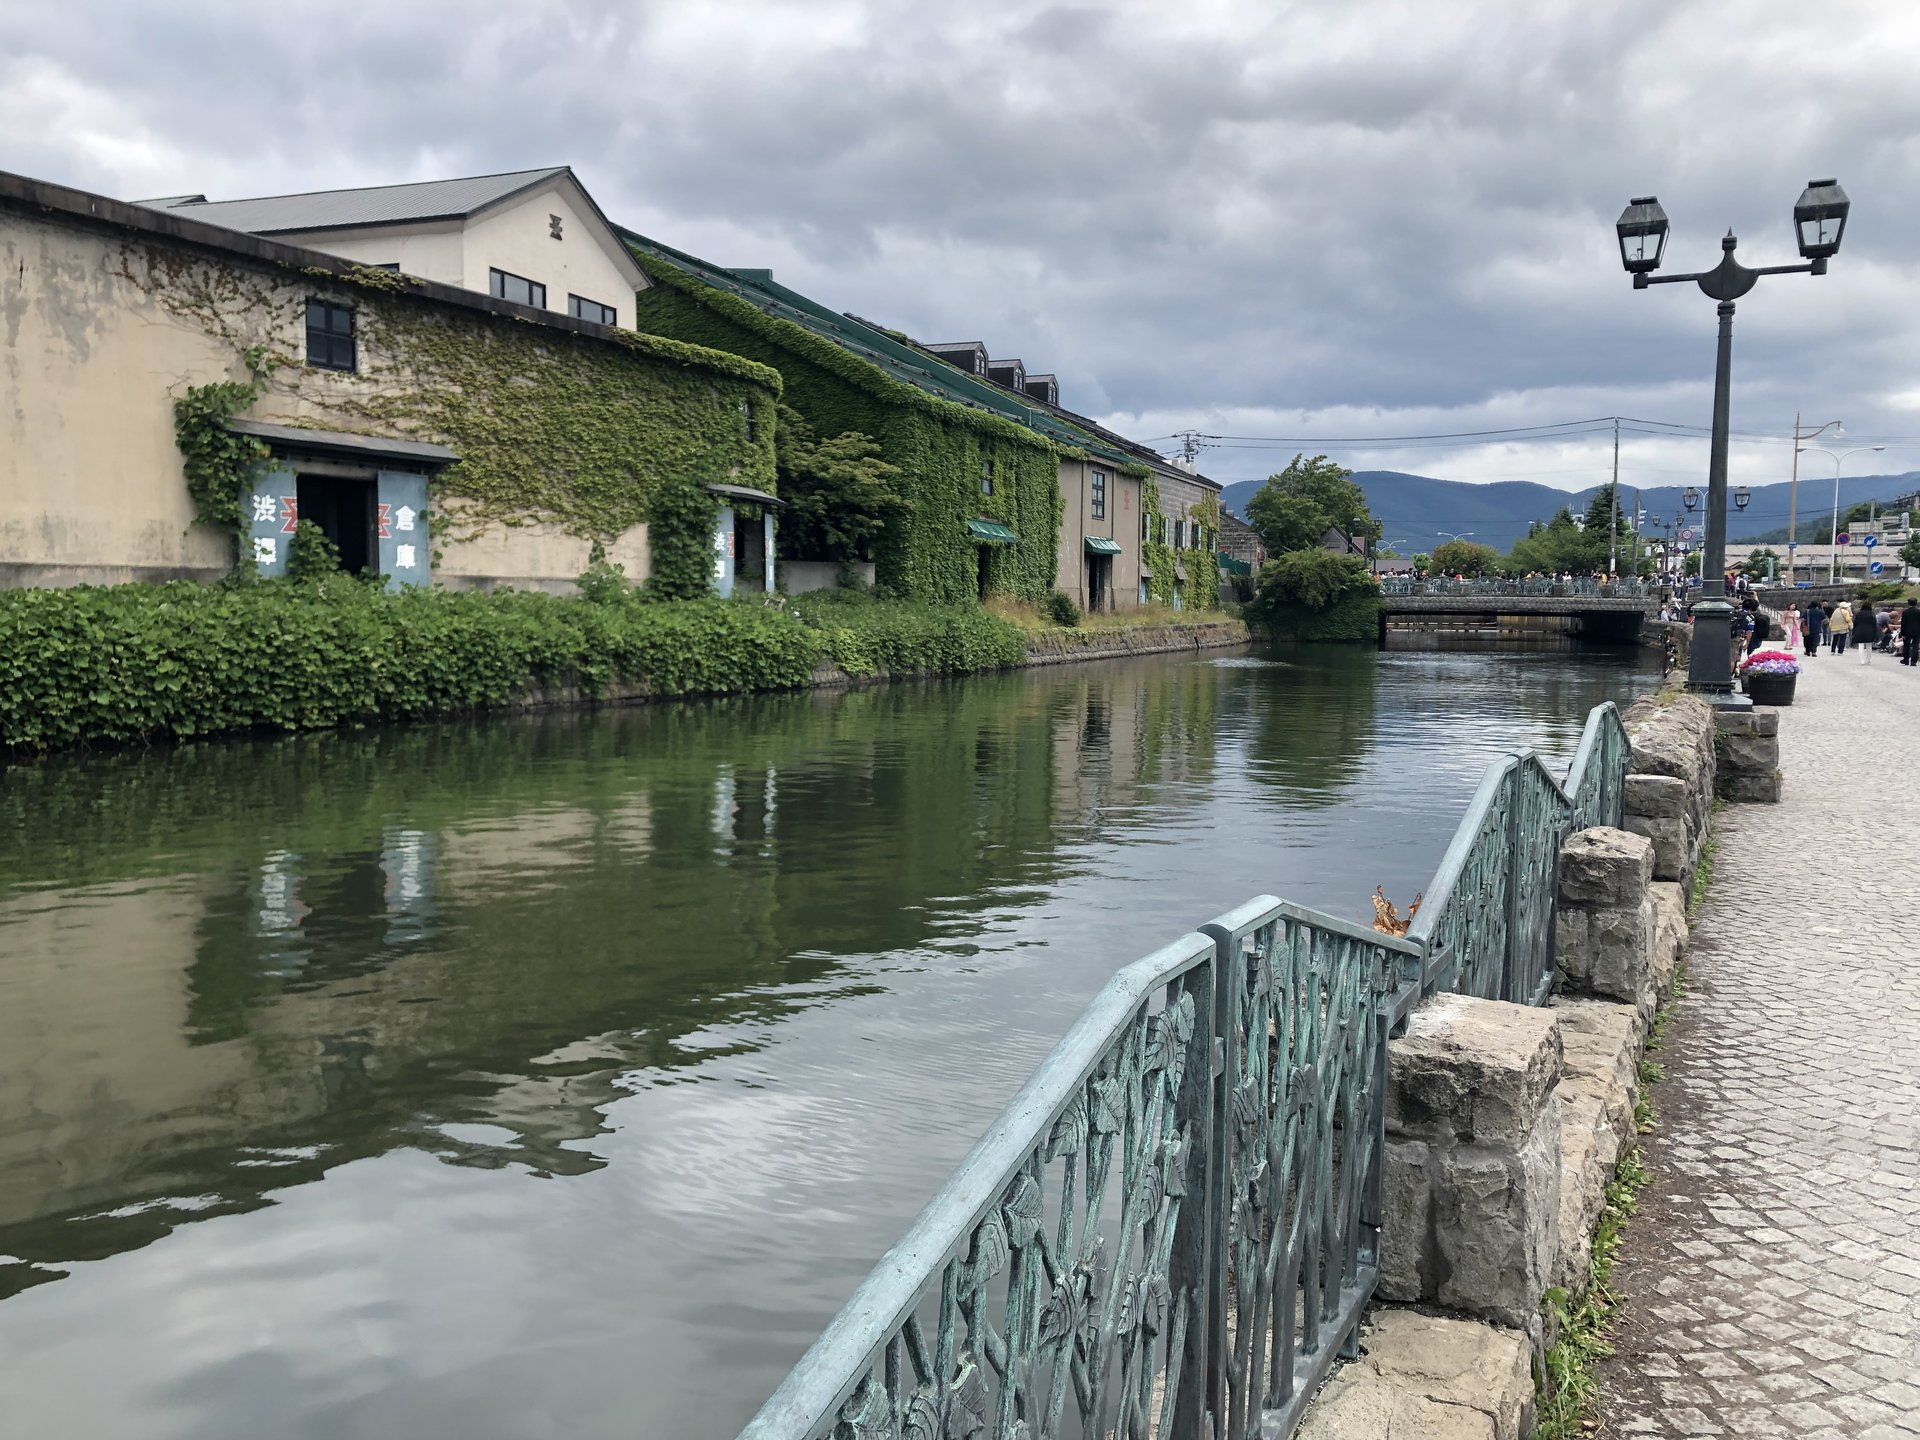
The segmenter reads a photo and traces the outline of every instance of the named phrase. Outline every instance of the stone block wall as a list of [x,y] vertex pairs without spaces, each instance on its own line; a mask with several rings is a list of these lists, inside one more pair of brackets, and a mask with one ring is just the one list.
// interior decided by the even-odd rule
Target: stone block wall
[[1690,887],[1706,833],[1715,791],[1716,762],[1714,713],[1702,701],[1687,697],[1662,706],[1649,700],[1634,705],[1623,718],[1631,743],[1631,756],[1625,788],[1623,830],[1648,838],[1653,843],[1653,878]]
[[1716,757],[1714,792],[1720,798],[1734,803],[1778,803],[1782,789],[1778,732],[1779,710],[1769,707],[1755,707],[1749,710],[1716,712]]
[[1553,1097],[1565,1063],[1560,1032],[1552,1010],[1446,994],[1430,1001],[1411,1016],[1405,1034],[1389,1043],[1381,1300],[1429,1303],[1536,1335],[1540,1332],[1540,1298],[1550,1281],[1559,1245],[1561,1113]]

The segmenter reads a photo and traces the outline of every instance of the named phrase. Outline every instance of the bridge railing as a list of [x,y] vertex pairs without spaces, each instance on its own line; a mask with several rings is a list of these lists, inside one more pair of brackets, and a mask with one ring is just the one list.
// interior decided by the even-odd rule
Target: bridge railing
[[1391,596],[1478,597],[1550,597],[1645,598],[1659,594],[1661,587],[1657,582],[1636,579],[1604,580],[1592,578],[1579,578],[1566,581],[1486,578],[1456,580],[1440,578],[1384,577],[1380,583],[1381,594]]
[[1157,1438],[1264,1439],[1290,1434],[1338,1355],[1349,1353],[1379,1275],[1387,1037],[1421,999],[1439,988],[1542,1004],[1552,988],[1554,872],[1562,839],[1579,825],[1618,821],[1628,753],[1617,710],[1607,704],[1592,712],[1564,783],[1527,751],[1489,767],[1406,939],[1263,895],[1117,972],[742,1433],[742,1440]]

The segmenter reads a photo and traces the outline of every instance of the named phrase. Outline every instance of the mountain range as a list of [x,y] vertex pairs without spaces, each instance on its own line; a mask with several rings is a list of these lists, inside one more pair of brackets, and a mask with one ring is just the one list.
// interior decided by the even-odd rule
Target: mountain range
[[[1564,505],[1580,515],[1602,486],[1571,492],[1534,482],[1516,481],[1469,483],[1391,471],[1356,471],[1351,478],[1364,489],[1371,511],[1384,525],[1382,545],[1404,555],[1430,550],[1454,533],[1505,552],[1524,535],[1531,521],[1547,522]],[[1791,481],[1752,487],[1748,508],[1731,516],[1729,547],[1785,539],[1791,500]],[[1638,493],[1644,537],[1664,533],[1655,522],[1680,520],[1680,527],[1702,528],[1699,510],[1689,517],[1682,506],[1683,485],[1642,488]],[[1920,485],[1920,470],[1893,475],[1849,476],[1842,482],[1841,509],[1871,498],[1883,501],[1913,494]],[[1796,515],[1801,525],[1832,511],[1833,491],[1831,478],[1801,481]],[[1249,481],[1225,486],[1221,502],[1230,512],[1244,518],[1245,506],[1263,482]],[[1622,482],[1621,504],[1629,508],[1636,502],[1633,487]]]

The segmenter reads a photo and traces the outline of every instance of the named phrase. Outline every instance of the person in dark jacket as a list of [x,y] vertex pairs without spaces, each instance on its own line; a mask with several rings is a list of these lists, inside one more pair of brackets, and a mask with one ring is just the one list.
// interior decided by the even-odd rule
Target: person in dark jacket
[[1770,633],[1770,622],[1755,596],[1749,592],[1741,604],[1747,615],[1748,638],[1745,652],[1750,655],[1758,650],[1766,641]]
[[1901,643],[1901,664],[1909,666],[1920,665],[1920,599],[1910,598],[1899,618],[1898,627]]
[[1855,609],[1851,639],[1863,666],[1869,664],[1874,643],[1878,635],[1879,623],[1874,607],[1871,602],[1863,600]]
[[1808,604],[1803,623],[1803,638],[1805,651],[1808,656],[1815,655],[1824,639],[1827,621],[1827,613],[1824,606],[1817,599]]

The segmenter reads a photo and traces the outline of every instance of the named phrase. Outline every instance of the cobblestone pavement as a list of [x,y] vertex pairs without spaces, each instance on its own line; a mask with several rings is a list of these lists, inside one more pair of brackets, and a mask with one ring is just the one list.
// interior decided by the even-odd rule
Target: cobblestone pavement
[[1856,1437],[1860,1440],[1912,1440],[1920,1428],[1920,907],[1920,673],[1879,654],[1863,669],[1850,654],[1807,663],[1792,707],[1781,710],[1783,803],[1723,809],[1714,881],[1695,923],[1687,992],[1659,1056],[1669,1080],[1654,1092],[1662,1123],[1646,1140],[1651,1182],[1629,1229],[1614,1281],[1625,1299],[1602,1380],[1603,1433],[1618,1436]]

